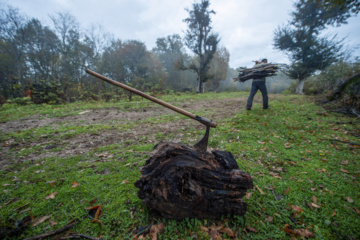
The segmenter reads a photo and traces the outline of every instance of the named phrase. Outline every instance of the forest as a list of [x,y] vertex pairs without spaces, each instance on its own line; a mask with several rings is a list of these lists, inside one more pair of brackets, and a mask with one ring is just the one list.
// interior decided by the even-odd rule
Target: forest
[[[100,82],[85,73],[85,69],[89,68],[117,81],[124,83],[143,91],[155,94],[190,91],[195,92],[249,91],[250,83],[234,83],[231,78],[238,76],[237,70],[229,67],[230,52],[223,46],[218,46],[220,36],[212,32],[210,22],[203,27],[213,34],[214,44],[213,52],[206,53],[207,43],[212,36],[194,42],[192,34],[197,32],[191,26],[191,12],[188,20],[189,30],[183,39],[177,34],[161,37],[156,40],[156,47],[149,50],[141,40],[124,40],[115,38],[100,25],[92,25],[90,29],[82,29],[76,17],[66,12],[60,12],[49,16],[51,24],[46,26],[38,19],[25,16],[18,8],[9,5],[1,9],[0,18],[1,25],[0,38],[0,95],[1,103],[10,102],[25,104],[30,102],[56,104],[75,101],[102,100],[108,101],[123,98],[131,98],[131,94]],[[299,34],[307,23],[300,19],[294,19],[288,28],[274,30],[274,47],[288,54],[291,64],[284,67],[278,75],[268,79],[267,86],[270,93],[280,93],[288,88],[291,93],[299,81],[304,85],[306,78],[305,94],[316,94],[334,90],[337,85],[357,71],[359,67],[359,59],[350,54],[351,50],[342,48],[342,42],[335,39],[317,38],[310,37],[307,44],[317,41],[318,49],[309,53],[313,62],[306,60],[303,64],[309,71],[298,70],[299,60],[304,49],[294,37],[293,46],[286,49],[284,39],[292,37],[285,34]],[[314,21],[310,28],[315,36],[325,29],[326,25],[343,24],[351,11],[356,12],[356,6],[350,5],[345,11],[341,11]],[[336,72],[336,77],[323,77],[325,72]],[[203,40],[204,53],[198,52],[197,48],[201,45]],[[202,17],[211,19],[210,11]],[[204,89],[199,89],[202,85],[198,85],[199,79],[204,84]],[[306,11],[298,6],[298,12]],[[324,54],[330,50],[333,54]],[[323,54],[313,55],[317,51]],[[304,5],[304,0],[298,3]]]

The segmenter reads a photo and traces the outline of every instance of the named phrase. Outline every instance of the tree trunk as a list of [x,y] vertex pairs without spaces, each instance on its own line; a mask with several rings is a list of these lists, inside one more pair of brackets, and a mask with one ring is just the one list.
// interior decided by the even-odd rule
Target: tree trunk
[[303,92],[303,89],[305,81],[305,79],[299,79],[298,85],[297,85],[295,93],[297,94],[301,94],[302,96]]
[[139,197],[147,207],[160,213],[163,217],[171,219],[198,218],[219,218],[224,215],[245,215],[247,204],[241,200],[248,189],[253,187],[253,183],[250,175],[239,169],[237,164],[231,153],[224,151],[200,152],[193,148],[188,147],[179,143],[164,143],[160,143],[155,147],[154,151],[141,170],[142,174],[141,179],[135,182],[135,186],[140,189],[137,193]]
[[197,91],[199,93],[204,93],[204,85],[202,81],[200,80],[198,80],[198,84]]

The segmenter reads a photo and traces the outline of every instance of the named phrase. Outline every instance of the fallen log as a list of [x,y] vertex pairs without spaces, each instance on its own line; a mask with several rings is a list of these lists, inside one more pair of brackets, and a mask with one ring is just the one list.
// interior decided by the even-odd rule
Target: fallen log
[[155,210],[160,213],[163,217],[170,219],[199,218],[219,218],[223,215],[244,215],[246,211],[246,203],[241,200],[248,189],[253,187],[253,183],[250,175],[239,169],[235,160],[230,152],[216,150],[211,152],[201,152],[195,149],[179,143],[165,142],[156,145],[150,158],[146,162],[141,171],[142,174],[141,179],[135,182],[135,186],[139,189],[138,196],[148,208]]

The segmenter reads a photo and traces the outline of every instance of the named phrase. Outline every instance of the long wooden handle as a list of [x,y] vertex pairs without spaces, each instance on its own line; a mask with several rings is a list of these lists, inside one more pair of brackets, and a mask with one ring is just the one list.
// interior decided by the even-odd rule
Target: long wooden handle
[[110,79],[89,69],[86,69],[86,72],[98,78],[116,86],[117,86],[141,96],[151,101],[161,105],[170,109],[202,123],[206,125],[208,125],[215,128],[216,127],[216,123],[212,122],[212,121],[205,118],[200,117],[194,114],[175,106],[161,100],[149,95],[142,92],[138,90],[121,83]]

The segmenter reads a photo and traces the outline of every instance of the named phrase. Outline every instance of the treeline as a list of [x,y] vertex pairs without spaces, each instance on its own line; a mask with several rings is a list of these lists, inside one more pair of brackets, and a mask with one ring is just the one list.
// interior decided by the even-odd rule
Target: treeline
[[[70,102],[79,100],[100,99],[109,100],[114,97],[131,97],[131,95],[118,88],[106,84],[85,73],[87,67],[108,77],[146,92],[164,92],[194,90],[196,86],[197,74],[191,70],[179,70],[178,62],[181,58],[181,64],[190,64],[194,61],[194,57],[187,54],[180,36],[176,34],[157,39],[156,46],[152,50],[148,50],[143,42],[136,40],[124,40],[116,39],[104,31],[100,25],[94,25],[89,29],[83,30],[74,16],[67,13],[59,13],[50,16],[51,26],[45,25],[36,18],[28,18],[20,13],[19,9],[10,6],[0,11],[0,93],[2,99],[7,99],[31,96],[33,101],[37,103],[51,103]],[[210,67],[215,78],[208,82],[206,87],[211,90],[216,89],[225,78],[224,74],[219,74],[227,71],[230,56],[226,48],[222,47],[217,50]]]

